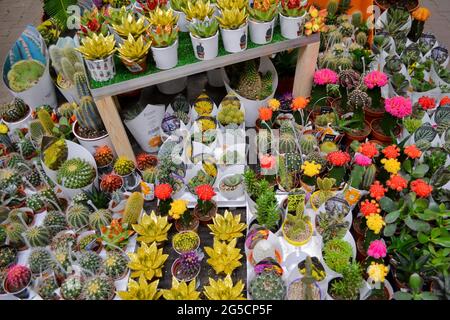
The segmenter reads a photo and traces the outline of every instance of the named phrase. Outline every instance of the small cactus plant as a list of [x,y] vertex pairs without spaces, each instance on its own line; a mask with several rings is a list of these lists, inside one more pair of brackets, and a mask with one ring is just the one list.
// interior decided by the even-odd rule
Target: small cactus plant
[[35,168],[26,174],[25,178],[33,187],[37,187],[41,185],[42,183],[41,178],[39,172],[37,168]]
[[28,264],[32,273],[34,274],[38,274],[43,272],[52,267],[52,257],[50,253],[47,249],[43,248],[36,248],[34,249],[33,249],[29,257],[28,258]]
[[82,96],[79,105],[76,109],[74,113],[77,120],[78,127],[76,133],[85,138],[96,138],[105,134],[104,125],[92,97],[88,96]]
[[67,158],[68,154],[68,148],[66,143],[64,139],[59,139],[52,143],[44,149],[43,154],[43,161],[46,166],[52,170],[58,170]]
[[81,277],[74,275],[70,276],[62,283],[61,288],[61,294],[64,299],[69,300],[77,300],[80,296],[82,292],[83,288],[83,282],[81,278]]
[[86,281],[83,286],[82,295],[83,299],[88,300],[108,300],[113,298],[115,290],[114,284],[111,279],[103,275],[101,275],[92,278]]
[[135,224],[136,224],[141,213],[143,209],[144,201],[142,194],[138,192],[134,192],[128,199],[125,208],[123,218],[124,222],[130,224],[128,225]]
[[370,107],[372,103],[372,100],[367,93],[358,89],[356,89],[350,93],[348,97],[348,101],[349,105],[354,109],[352,110],[360,110],[364,108],[365,107]]
[[94,154],[94,158],[96,162],[99,167],[104,167],[108,165],[112,162],[114,158],[112,150],[109,146],[105,145],[97,148]]
[[11,246],[20,248],[20,247],[24,246],[24,240],[22,234],[23,233],[25,232],[25,228],[23,224],[19,222],[13,222],[6,225],[5,230],[8,241]]
[[345,88],[350,90],[354,89],[358,87],[360,83],[360,78],[361,78],[359,73],[353,70],[344,70],[339,73],[339,77],[340,85]]
[[301,148],[301,152],[306,155],[307,155],[314,151],[318,144],[317,138],[314,135],[310,134],[304,134],[300,139],[299,143]]
[[284,300],[286,292],[286,287],[281,277],[274,272],[266,271],[256,276],[254,280],[250,284],[250,291],[251,295],[254,300]]
[[30,208],[36,213],[42,211],[42,209],[45,209],[45,204],[43,200],[39,194],[34,194],[27,198],[26,202],[26,206]]
[[377,170],[376,166],[377,165],[373,164],[366,168],[366,169],[364,174],[362,183],[362,187],[364,190],[368,190],[375,180],[375,177]]
[[66,229],[67,228],[67,224],[66,219],[64,215],[57,211],[49,211],[44,219],[43,225],[47,228],[52,238],[54,236],[61,231]]
[[79,255],[78,260],[79,266],[82,268],[83,272],[87,275],[92,275],[96,274],[100,271],[102,264],[102,260],[100,256],[96,253],[92,251],[84,251]]
[[4,286],[6,291],[12,293],[20,292],[21,291],[28,286],[31,280],[31,272],[29,268],[25,266],[21,265],[15,265],[10,267],[7,272]]
[[142,174],[143,181],[147,183],[154,184],[156,181],[157,169],[152,167],[143,171]]
[[123,156],[117,159],[114,165],[114,170],[117,174],[121,176],[125,176],[132,173],[135,169],[135,165],[133,161]]
[[113,173],[112,173],[104,175],[101,179],[100,186],[101,190],[105,192],[112,193],[117,190],[121,188],[123,185],[123,179],[119,176]]
[[55,291],[58,289],[58,285],[54,277],[49,276],[42,280],[37,287],[37,292],[41,297],[42,299],[47,300],[54,300],[58,298],[58,296]]
[[35,226],[28,228],[25,233],[25,238],[27,243],[32,247],[43,247],[49,244],[50,242],[50,233],[46,226]]
[[330,198],[335,194],[332,190],[332,189],[336,182],[336,179],[332,178],[323,178],[323,179],[319,177],[318,179],[317,177],[317,185],[319,189],[311,198],[311,204],[316,208],[318,208]]
[[32,158],[36,155],[36,150],[32,142],[32,141],[27,138],[23,137],[16,144],[16,148],[19,153],[26,159],[28,160]]
[[103,268],[106,275],[111,278],[115,280],[120,279],[125,273],[128,269],[127,264],[128,264],[128,260],[121,252],[117,251],[108,251],[103,263]]
[[74,158],[66,161],[62,164],[57,174],[57,182],[61,185],[67,188],[72,189],[79,189],[87,186],[92,183],[96,176],[94,168],[86,161],[78,158]]
[[14,123],[19,121],[25,118],[25,117],[29,112],[29,108],[24,101],[19,98],[15,98],[11,103],[3,105],[0,109],[0,112],[2,117],[5,122],[10,123]]
[[110,224],[112,220],[112,216],[111,212],[107,209],[100,209],[92,213],[89,217],[89,223],[90,227],[96,230],[100,230],[102,226],[105,226]]
[[141,153],[136,156],[136,158],[137,168],[142,171],[143,171],[150,168],[155,167],[157,166],[157,162],[158,162],[156,157],[146,153]]
[[17,251],[15,248],[8,246],[4,246],[0,247],[0,270],[5,268],[12,264],[15,260],[17,255]]
[[68,210],[66,215],[67,221],[70,227],[77,230],[86,227],[89,223],[89,218],[90,212],[88,208],[84,205],[82,204],[77,204],[73,206]]
[[63,103],[58,109],[57,111],[60,116],[68,119],[72,118],[77,107],[77,104],[73,102],[74,103],[72,103],[66,102],[68,103]]

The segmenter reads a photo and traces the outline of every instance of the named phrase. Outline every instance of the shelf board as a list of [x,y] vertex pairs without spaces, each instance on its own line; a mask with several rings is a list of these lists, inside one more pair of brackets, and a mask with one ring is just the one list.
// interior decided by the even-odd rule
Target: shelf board
[[133,75],[127,71],[120,61],[116,59],[117,74],[112,80],[102,83],[91,80],[90,84],[92,96],[96,99],[108,96],[113,96],[160,83],[199,73],[256,58],[291,49],[305,46],[320,41],[320,37],[318,33],[308,37],[302,37],[290,40],[286,40],[281,36],[279,28],[275,28],[273,40],[270,44],[262,45],[257,45],[249,41],[247,50],[237,53],[230,54],[224,51],[222,43],[219,46],[219,56],[213,60],[201,61],[195,59],[190,39],[187,33],[180,34],[178,54],[179,54],[179,63],[175,68],[168,70],[159,70],[154,66],[154,62],[149,63],[149,70],[145,73],[141,75]]

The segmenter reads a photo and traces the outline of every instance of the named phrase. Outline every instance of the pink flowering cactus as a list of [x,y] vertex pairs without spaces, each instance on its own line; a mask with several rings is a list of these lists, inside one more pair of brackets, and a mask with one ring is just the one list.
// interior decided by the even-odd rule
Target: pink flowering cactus
[[410,99],[404,97],[398,96],[399,97],[394,97],[389,99],[385,99],[385,108],[388,113],[397,118],[402,119],[412,114],[412,103]]
[[364,167],[370,166],[372,163],[372,159],[362,154],[356,154],[354,158],[354,163],[358,165]]
[[378,71],[373,71],[369,73],[364,77],[364,83],[367,87],[369,89],[373,89],[377,87],[380,88],[388,84],[388,78],[386,74],[382,72]]
[[367,251],[368,256],[372,257],[376,259],[384,258],[386,256],[387,250],[384,241],[380,240],[375,240],[371,242]]
[[338,74],[332,70],[328,69],[324,68],[326,69],[321,69],[316,71],[314,75],[314,84],[317,85],[337,84],[338,80]]

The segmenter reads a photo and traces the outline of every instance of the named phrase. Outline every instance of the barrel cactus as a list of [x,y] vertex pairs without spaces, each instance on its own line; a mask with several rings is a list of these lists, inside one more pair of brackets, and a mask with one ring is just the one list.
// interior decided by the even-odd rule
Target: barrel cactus
[[365,46],[367,44],[368,38],[367,34],[364,32],[358,32],[356,35],[356,42],[361,46]]
[[156,167],[157,163],[157,158],[147,153],[141,153],[136,156],[136,160],[137,166],[139,170],[143,171],[149,168]]
[[300,139],[300,144],[301,152],[306,155],[307,155],[313,151],[314,151],[318,144],[317,138],[314,135],[310,134],[304,134]]
[[88,300],[108,300],[113,298],[115,290],[114,284],[112,280],[104,275],[100,275],[92,278],[86,281],[83,286],[82,295],[83,299]]
[[149,168],[142,172],[142,177],[144,182],[149,183],[155,183],[156,181],[157,169],[155,168]]
[[44,219],[43,225],[47,228],[52,238],[54,236],[61,231],[66,229],[67,228],[67,224],[66,219],[64,215],[57,211],[49,211]]
[[24,239],[22,235],[25,231],[25,228],[23,224],[19,222],[13,222],[6,225],[5,230],[9,244],[14,247],[22,247],[24,244]]
[[52,267],[52,256],[50,252],[46,249],[44,248],[36,248],[34,249],[33,249],[28,258],[28,264],[32,273],[35,274],[43,273],[43,272]]
[[90,227],[96,230],[100,230],[102,226],[106,226],[110,224],[112,220],[112,216],[111,212],[107,209],[100,209],[92,213],[89,217],[89,223]]
[[39,194],[34,194],[27,198],[26,202],[26,206],[30,208],[35,212],[38,212],[45,208],[45,204],[43,200]]
[[27,90],[31,88],[38,83],[39,80],[44,73],[45,69],[45,65],[40,62],[36,60],[28,59],[30,60],[22,60],[15,63],[11,68],[7,75],[9,86],[13,91],[18,92],[22,92]]
[[121,188],[123,184],[123,179],[119,176],[113,173],[109,174],[106,174],[101,178],[100,187],[102,191],[111,193]]
[[357,72],[353,70],[344,70],[339,73],[339,77],[340,85],[347,89],[351,90],[358,87],[360,83],[360,74]]
[[70,208],[69,209],[66,214],[67,220],[68,223],[71,228],[76,229],[80,229],[86,227],[89,223],[89,218],[90,212],[88,208],[84,205],[82,204],[76,204]]
[[250,291],[251,295],[254,300],[284,300],[286,292],[286,287],[281,277],[274,272],[266,271],[256,276],[254,280],[250,284]]
[[69,300],[77,300],[80,296],[82,292],[83,288],[83,282],[81,278],[81,277],[74,275],[70,276],[62,283],[61,288],[61,294],[64,299]]
[[143,208],[144,202],[144,200],[142,194],[138,192],[134,192],[128,199],[125,208],[123,216],[124,223],[133,224],[137,223],[138,220]]
[[318,151],[314,151],[307,155],[305,161],[313,162],[313,161],[322,166],[322,168],[325,168],[327,161],[323,155],[319,152]]
[[82,251],[78,258],[78,261],[79,265],[82,269],[85,274],[90,275],[96,274],[100,271],[102,264],[102,258],[96,253],[92,251]]
[[58,298],[58,296],[55,291],[59,288],[57,283],[54,277],[49,276],[44,279],[38,284],[37,289],[37,293],[40,295],[43,300],[54,300]]
[[117,174],[121,176],[125,176],[132,173],[135,168],[135,165],[133,161],[123,156],[117,159],[114,165],[114,170]]
[[285,162],[285,165],[288,172],[294,172],[299,170],[302,164],[302,155],[298,153],[286,153],[284,158]]
[[96,162],[99,167],[103,167],[108,165],[113,161],[114,157],[112,150],[109,146],[105,145],[105,146],[98,147],[95,151],[94,156],[94,158]]
[[361,109],[365,107],[370,107],[372,103],[372,100],[367,93],[358,89],[356,89],[350,93],[348,98],[348,102],[351,107],[355,109]]
[[19,292],[25,288],[30,284],[31,278],[31,272],[29,268],[25,266],[21,265],[15,265],[9,268],[7,272],[6,277],[4,284],[5,290],[12,293]]
[[63,186],[70,189],[79,189],[87,186],[92,183],[96,176],[95,169],[86,161],[78,158],[74,158],[64,162],[58,171],[57,176],[57,182]]
[[366,169],[364,174],[362,183],[362,187],[364,190],[368,190],[375,180],[376,170],[377,172],[376,166],[373,164],[366,168]]
[[114,280],[119,279],[123,276],[128,269],[127,264],[128,264],[128,260],[121,252],[117,251],[108,251],[103,263],[103,268],[106,275]]
[[37,187],[41,185],[41,183],[42,183],[40,174],[37,168],[35,168],[25,175],[25,179],[34,187]]
[[32,247],[43,247],[49,244],[50,242],[50,233],[46,226],[35,226],[28,228],[25,233],[25,238],[28,244]]
[[232,87],[236,88],[236,92],[240,95],[250,100],[262,100],[268,97],[272,93],[273,89],[272,75],[270,71],[263,74],[258,72],[259,64],[256,60],[250,60],[243,63],[234,65],[228,68],[227,72],[231,77]]
[[1,247],[0,248],[0,270],[5,268],[12,264],[13,264],[16,259],[17,254],[17,250],[14,248],[10,246],[3,246]]
[[294,135],[286,133],[287,134],[281,134],[279,140],[279,152],[282,153],[292,153],[296,152],[296,140]]

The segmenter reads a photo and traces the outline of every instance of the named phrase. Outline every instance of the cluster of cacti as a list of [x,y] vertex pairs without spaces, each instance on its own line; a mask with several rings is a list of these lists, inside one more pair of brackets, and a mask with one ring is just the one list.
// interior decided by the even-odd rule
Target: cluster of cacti
[[343,238],[345,235],[349,227],[349,222],[344,220],[348,212],[341,210],[337,212],[333,211],[334,212],[321,212],[317,217],[316,225],[317,231],[321,234],[324,243],[332,239],[337,238]]
[[78,134],[80,134],[85,138],[96,138],[100,136],[105,134],[104,130],[104,126],[102,120],[95,104],[91,96],[85,96],[80,99],[79,105],[76,109],[74,113],[77,120],[78,126]]
[[3,119],[5,122],[12,123],[17,122],[23,119],[29,112],[29,108],[24,101],[19,98],[14,98],[14,100],[10,103],[5,104],[1,106],[0,110],[1,114],[0,115]]
[[365,169],[365,172],[363,178],[362,185],[361,185],[364,190],[368,190],[375,180],[375,176],[377,171],[376,165],[374,164],[372,164]]
[[258,71],[259,67],[259,62],[256,60],[250,60],[245,62],[233,65],[229,67],[230,72],[226,72],[230,75],[231,86],[236,89],[236,92],[240,95],[250,100],[262,100],[268,97],[273,92],[273,84],[272,82],[273,76],[270,71],[263,74]]
[[308,155],[309,154],[315,150],[318,145],[318,142],[316,137],[312,134],[304,134],[300,139],[300,141],[299,142],[302,154]]
[[24,244],[24,242],[22,234],[26,230],[24,226],[21,222],[13,222],[8,224],[7,224],[5,228],[6,235],[10,245],[14,247],[21,248]]
[[89,217],[89,226],[95,230],[99,230],[102,226],[106,226],[110,224],[112,220],[112,216],[111,212],[107,209],[100,209],[92,213]]
[[103,167],[108,165],[113,161],[114,157],[112,149],[108,146],[104,145],[105,146],[97,147],[94,154],[94,158],[96,162],[99,167]]
[[[297,242],[302,242],[307,240],[311,237],[312,233],[310,226],[310,218],[302,212],[301,213],[298,206],[296,214],[287,214],[283,230],[286,236],[290,239]],[[299,203],[299,206],[304,208],[304,203]]]
[[82,204],[76,204],[69,208],[66,214],[67,221],[70,227],[76,230],[86,227],[89,223],[89,218],[90,212],[88,208],[84,205]]
[[133,172],[135,168],[135,166],[134,162],[126,157],[122,156],[118,158],[114,164],[114,172],[121,176],[125,176]]
[[58,114],[62,117],[64,117],[67,119],[71,119],[74,114],[75,111],[78,106],[77,105],[75,102],[69,103],[71,102],[67,102],[62,104],[61,104],[57,110]]
[[356,89],[351,92],[348,97],[348,102],[351,107],[355,110],[360,110],[364,108],[365,107],[370,107],[372,103],[372,100],[367,93],[358,89]]
[[102,191],[106,192],[111,193],[121,188],[123,184],[123,179],[119,176],[115,174],[111,173],[105,175],[101,178],[100,187]]
[[82,237],[78,242],[78,246],[80,251],[84,250],[91,244],[98,239],[98,237],[95,233],[91,233]]
[[346,21],[340,25],[340,29],[343,36],[346,37],[351,37],[353,35],[354,31],[354,27],[350,22]]
[[25,266],[21,265],[15,265],[8,269],[4,285],[6,290],[11,293],[18,292],[22,290],[28,286],[31,280],[31,273],[30,269]]
[[282,153],[295,153],[297,149],[297,141],[294,130],[291,128],[292,124],[288,121],[283,121],[280,128],[279,145],[279,152]]
[[30,196],[29,196],[26,201],[26,206],[30,208],[35,212],[38,212],[42,210],[45,206],[45,204],[43,200],[39,194],[34,194]]
[[103,275],[99,275],[101,276],[96,276],[89,279],[84,283],[81,295],[84,300],[107,300],[112,298],[114,294],[115,290],[114,284],[111,279]]
[[96,253],[92,251],[82,251],[79,256],[77,260],[77,261],[79,265],[82,269],[83,273],[90,275],[96,274],[100,271],[102,264],[102,258]]
[[33,226],[29,228],[28,228],[25,233],[25,239],[26,241],[29,246],[34,247],[43,247],[49,244],[50,242],[50,233],[48,229],[44,226]]
[[16,92],[22,92],[27,90],[31,88],[38,83],[39,80],[44,73],[45,69],[45,65],[40,62],[36,60],[30,59],[22,60],[15,63],[12,66],[7,75],[8,82],[10,89]]
[[73,43],[66,43],[65,47],[59,47],[55,45],[50,46],[49,50],[49,54],[52,61],[52,65],[56,71],[62,78],[58,83],[61,87],[67,88],[73,86],[75,82],[75,73],[84,73],[83,63],[79,55],[72,44]]
[[222,105],[220,110],[217,116],[218,121],[225,126],[232,124],[239,125],[244,122],[244,112],[240,110],[240,104],[239,100],[234,100],[228,99],[230,100],[222,101]]
[[40,190],[39,193],[38,193],[46,204],[48,209],[52,208],[53,209],[59,209],[55,206],[60,206],[60,202],[53,189],[49,188],[47,188]]
[[157,170],[156,168],[149,168],[142,172],[142,178],[144,182],[148,183],[153,184],[156,182]]
[[18,186],[22,183],[21,176],[20,176],[17,171],[11,168],[3,168],[5,169],[0,169],[0,188],[4,189],[11,185]]
[[41,185],[42,182],[41,179],[40,173],[38,168],[33,168],[32,170],[28,172],[25,176],[25,178],[33,187],[37,187]]
[[52,256],[49,250],[48,250],[44,248],[37,248],[33,249],[28,258],[28,264],[32,273],[35,274],[39,274],[44,272],[48,269],[52,267],[53,262],[52,261]]
[[86,192],[82,191],[73,197],[72,200],[73,204],[82,204],[87,205],[88,201],[90,200],[88,194]]
[[142,194],[138,192],[133,192],[130,196],[127,201],[124,212],[123,217],[123,221],[131,225],[137,223],[138,220],[141,213],[143,209],[144,201]]
[[323,155],[320,152],[316,151],[318,152],[313,152],[307,155],[305,161],[313,162],[314,161],[322,166],[322,168],[325,168],[327,161]]
[[48,211],[44,219],[43,225],[47,228],[52,238],[54,236],[61,231],[66,229],[67,227],[66,217],[61,213],[57,211]]
[[141,153],[136,156],[136,158],[137,168],[142,171],[147,170],[145,169],[156,167],[158,162],[156,157],[151,155],[147,153]]
[[67,158],[68,154],[68,148],[65,139],[58,139],[45,148],[43,154],[43,162],[49,169],[54,170],[58,170]]
[[26,161],[20,154],[16,153],[12,153],[9,155],[9,159],[7,161],[7,167],[12,169],[16,169],[18,170],[27,165],[27,163]]
[[62,284],[60,289],[62,297],[67,300],[77,300],[80,296],[82,292],[83,288],[83,281],[80,276],[72,275],[74,276],[69,276]]
[[254,280],[250,284],[250,288],[249,288],[251,295],[254,300],[284,300],[286,292],[286,287],[283,280],[279,275],[274,272],[266,271],[256,276]]
[[12,264],[15,260],[17,255],[17,251],[15,248],[8,246],[1,246],[0,249],[0,270],[5,268]]
[[57,283],[54,277],[49,276],[42,280],[37,287],[37,292],[41,297],[42,299],[47,300],[52,300],[57,299],[57,295],[55,291],[59,288]]
[[121,278],[128,269],[127,264],[128,264],[128,260],[121,252],[117,251],[108,251],[103,262],[103,269],[106,275],[111,278],[115,280]]
[[313,207],[318,208],[330,198],[335,194],[332,190],[332,189],[336,182],[336,179],[332,178],[323,178],[323,179],[319,177],[318,179],[317,177],[317,185],[319,189],[311,198],[311,203],[315,206]]
[[90,163],[82,159],[78,158],[74,158],[65,161],[58,170],[57,175],[57,182],[61,185],[67,188],[72,189],[80,189],[87,186],[92,183],[96,176],[95,170]]
[[335,123],[335,114],[332,112],[328,112],[330,113],[325,113],[317,116],[314,121],[314,124],[317,126],[324,127],[329,125]]
[[26,159],[30,159],[36,155],[36,149],[33,144],[32,141],[27,138],[24,137],[19,140],[16,144],[16,150]]

